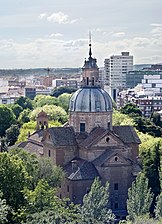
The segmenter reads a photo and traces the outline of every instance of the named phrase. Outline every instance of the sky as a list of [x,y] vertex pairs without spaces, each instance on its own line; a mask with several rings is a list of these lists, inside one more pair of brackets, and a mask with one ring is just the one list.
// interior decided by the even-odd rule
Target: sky
[[89,31],[92,33],[92,56],[96,58],[100,67],[104,67],[104,59],[108,58],[112,55],[119,55],[123,51],[129,51],[134,57],[134,64],[153,63],[162,63],[162,0],[72,0],[0,0],[0,68],[28,68],[51,67],[82,67],[84,60],[88,55]]

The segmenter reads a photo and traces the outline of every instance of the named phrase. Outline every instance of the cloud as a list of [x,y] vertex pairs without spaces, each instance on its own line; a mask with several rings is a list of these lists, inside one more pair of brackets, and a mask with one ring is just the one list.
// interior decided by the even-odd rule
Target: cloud
[[41,13],[38,18],[41,20],[47,17],[47,14],[45,13]]
[[49,22],[61,24],[71,24],[75,23],[78,19],[70,19],[69,15],[62,13],[64,12],[58,11],[60,12],[53,13],[50,15],[45,14],[47,13],[43,13],[39,15],[39,19],[41,20],[45,19]]
[[162,24],[157,23],[153,23],[149,25],[153,26],[160,27],[158,26],[162,27]]
[[60,33],[53,33],[49,36],[51,37],[55,37],[53,38],[58,37],[62,37],[64,35]]
[[154,28],[153,28],[150,33],[154,36],[162,36],[162,27],[158,27],[158,26]]
[[117,37],[121,37],[125,36],[125,32],[116,32],[118,33],[113,33],[112,36]]
[[[49,36],[44,38],[30,39],[23,43],[12,40],[0,40],[0,67],[12,68],[13,67],[21,68],[44,67],[80,67],[83,65],[85,57],[88,57],[88,38],[86,39],[82,38],[78,39],[63,40],[65,39],[58,37],[61,35],[58,33],[54,33]],[[136,63],[158,63],[162,62],[161,50],[162,42],[162,36],[150,36],[144,37],[137,36],[133,37],[119,39],[114,38],[103,41],[98,40],[93,42],[92,49],[92,55],[97,58],[98,64],[99,66],[103,66],[104,59],[112,55],[119,54],[123,51],[129,51],[132,56],[133,54]]]

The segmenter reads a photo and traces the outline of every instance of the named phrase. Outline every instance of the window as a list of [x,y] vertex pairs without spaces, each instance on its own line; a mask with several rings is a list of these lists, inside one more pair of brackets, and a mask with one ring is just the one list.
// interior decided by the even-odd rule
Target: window
[[80,123],[80,132],[85,132],[85,123]]
[[106,142],[108,143],[110,139],[109,137],[106,137]]
[[95,103],[96,111],[100,111],[101,109],[101,102],[100,101],[96,101]]
[[69,185],[67,185],[67,192],[69,192]]
[[94,86],[94,77],[92,77],[92,86]]
[[48,154],[48,156],[51,157],[51,151],[49,149]]
[[115,183],[114,186],[114,190],[118,190],[118,183]]
[[155,88],[156,86],[156,84],[154,83],[152,83],[152,88]]
[[87,77],[86,80],[86,84],[89,85],[89,77]]
[[118,161],[118,157],[115,157],[115,161]]

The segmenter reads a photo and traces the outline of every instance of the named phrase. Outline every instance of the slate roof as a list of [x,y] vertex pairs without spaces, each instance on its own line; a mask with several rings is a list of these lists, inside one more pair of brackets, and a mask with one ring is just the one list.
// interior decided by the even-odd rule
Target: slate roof
[[125,143],[135,143],[140,144],[141,142],[137,134],[132,126],[113,126],[113,130],[114,132],[117,136],[118,137]]
[[115,152],[112,150],[108,149],[107,151],[106,149],[104,153],[103,153],[91,162],[96,166],[100,166],[109,158],[114,154],[116,154],[116,150]]
[[38,130],[31,134],[31,137],[30,135],[29,139],[37,142],[41,142],[44,135],[44,131],[46,131],[41,129],[39,130]]
[[[105,162],[110,158],[113,156],[116,156],[114,155],[118,154],[118,152],[113,150],[114,147],[113,146],[111,151],[111,149],[104,150],[106,151],[91,162],[96,166],[102,166],[104,163]],[[130,164],[132,163],[132,160],[129,159],[124,157],[126,161]]]
[[76,146],[77,144],[74,131],[72,127],[51,127],[53,128],[49,128],[48,130],[50,134],[51,138],[52,141],[55,146]]
[[96,141],[102,137],[102,136],[108,132],[109,131],[103,128],[97,127],[99,128],[95,128],[89,135],[80,145],[82,147],[88,148],[89,147],[95,142],[93,141]]
[[[64,170],[67,175],[67,178],[71,180],[92,180],[96,177],[100,175],[99,174],[97,170],[94,165],[90,162],[82,159],[80,158],[75,158],[69,162],[64,166]],[[74,161],[74,159],[77,164],[77,165],[76,169],[73,169],[72,166],[72,161]]]
[[29,152],[29,153],[33,153],[39,155],[43,155],[43,145],[38,143],[38,144],[34,142],[35,143],[28,141],[26,142],[22,142],[16,145],[13,146],[15,147],[22,148]]

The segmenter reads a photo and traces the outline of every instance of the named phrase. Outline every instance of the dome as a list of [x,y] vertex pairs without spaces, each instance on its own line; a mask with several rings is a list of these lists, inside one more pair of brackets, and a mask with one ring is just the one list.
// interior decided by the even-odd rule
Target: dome
[[111,98],[107,92],[102,89],[98,87],[86,87],[78,89],[73,95],[72,95],[69,106],[69,111],[84,112],[103,112],[112,111],[112,102]]

